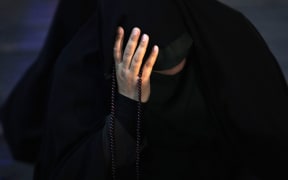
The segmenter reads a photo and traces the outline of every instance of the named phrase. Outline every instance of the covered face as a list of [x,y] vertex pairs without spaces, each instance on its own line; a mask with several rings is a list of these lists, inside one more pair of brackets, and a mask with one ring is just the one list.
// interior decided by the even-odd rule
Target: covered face
[[[110,22],[110,29],[116,30],[116,26],[122,26],[125,31],[125,35],[124,44],[126,44],[128,40],[130,32],[135,26],[139,27],[142,31],[150,36],[150,41],[146,55],[146,59],[153,45],[158,45],[160,49],[158,58],[154,67],[154,70],[164,70],[172,68],[181,62],[187,55],[192,45],[192,39],[189,33],[188,33],[181,14],[177,5],[173,0],[157,0],[159,1],[147,0],[143,1],[137,0],[127,0],[121,1],[121,4],[117,5],[115,1],[111,0],[103,0],[104,14],[102,23]],[[114,10],[111,13],[111,5],[113,1]],[[109,9],[109,11],[105,11],[105,9]]]

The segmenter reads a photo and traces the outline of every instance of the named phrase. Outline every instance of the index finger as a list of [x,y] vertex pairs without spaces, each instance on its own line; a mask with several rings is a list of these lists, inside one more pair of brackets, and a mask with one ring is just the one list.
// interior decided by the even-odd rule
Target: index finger
[[117,32],[117,33],[114,46],[114,61],[115,59],[116,63],[120,63],[121,62],[122,54],[122,50],[124,35],[124,29],[122,27],[118,27]]

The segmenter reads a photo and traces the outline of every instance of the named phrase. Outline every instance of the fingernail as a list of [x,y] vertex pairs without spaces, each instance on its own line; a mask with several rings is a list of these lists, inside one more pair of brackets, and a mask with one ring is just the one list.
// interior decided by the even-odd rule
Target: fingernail
[[133,31],[133,35],[138,35],[139,31],[139,29],[138,28],[134,28]]
[[118,29],[118,33],[120,33],[122,29],[121,28],[119,25]]
[[156,44],[153,49],[155,50],[153,51],[158,51],[159,48]]
[[142,41],[145,42],[148,40],[148,35],[144,34],[142,37]]

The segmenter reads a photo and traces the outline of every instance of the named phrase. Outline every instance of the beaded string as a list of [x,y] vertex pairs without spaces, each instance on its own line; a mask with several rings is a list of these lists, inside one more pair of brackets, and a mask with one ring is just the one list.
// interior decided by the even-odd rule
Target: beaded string
[[[110,148],[111,158],[112,180],[116,180],[117,170],[116,160],[115,133],[115,108],[116,110],[115,101],[116,83],[115,66],[113,66],[112,73],[112,82],[111,103],[111,113],[109,125]],[[141,102],[142,90],[142,81],[141,77],[142,73],[141,71],[138,76],[137,86],[138,94],[137,112],[136,133],[136,180],[140,180],[140,173],[141,175],[140,168],[140,156],[141,132],[141,128],[142,108]]]
[[137,84],[138,92],[138,97],[137,114],[136,131],[136,179],[139,180],[140,180],[140,153],[141,135],[141,128],[142,108],[141,104],[142,88],[142,82],[141,75],[142,77],[142,72],[140,72],[138,78]]
[[115,123],[115,92],[116,86],[115,71],[115,67],[113,64],[112,75],[112,82],[111,107],[111,113],[109,127],[110,145],[111,160],[112,178],[114,180],[116,180],[116,159],[115,154],[116,150],[115,145],[115,127],[114,129]]

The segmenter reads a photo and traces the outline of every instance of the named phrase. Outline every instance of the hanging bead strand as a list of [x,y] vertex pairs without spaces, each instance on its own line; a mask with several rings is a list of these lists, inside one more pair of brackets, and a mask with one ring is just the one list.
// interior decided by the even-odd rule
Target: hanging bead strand
[[115,155],[116,150],[115,145],[115,100],[116,84],[115,71],[115,67],[113,64],[112,73],[112,84],[111,101],[111,113],[109,127],[110,145],[111,161],[112,179],[115,180],[116,180],[116,174],[117,170],[116,165],[116,159]]

